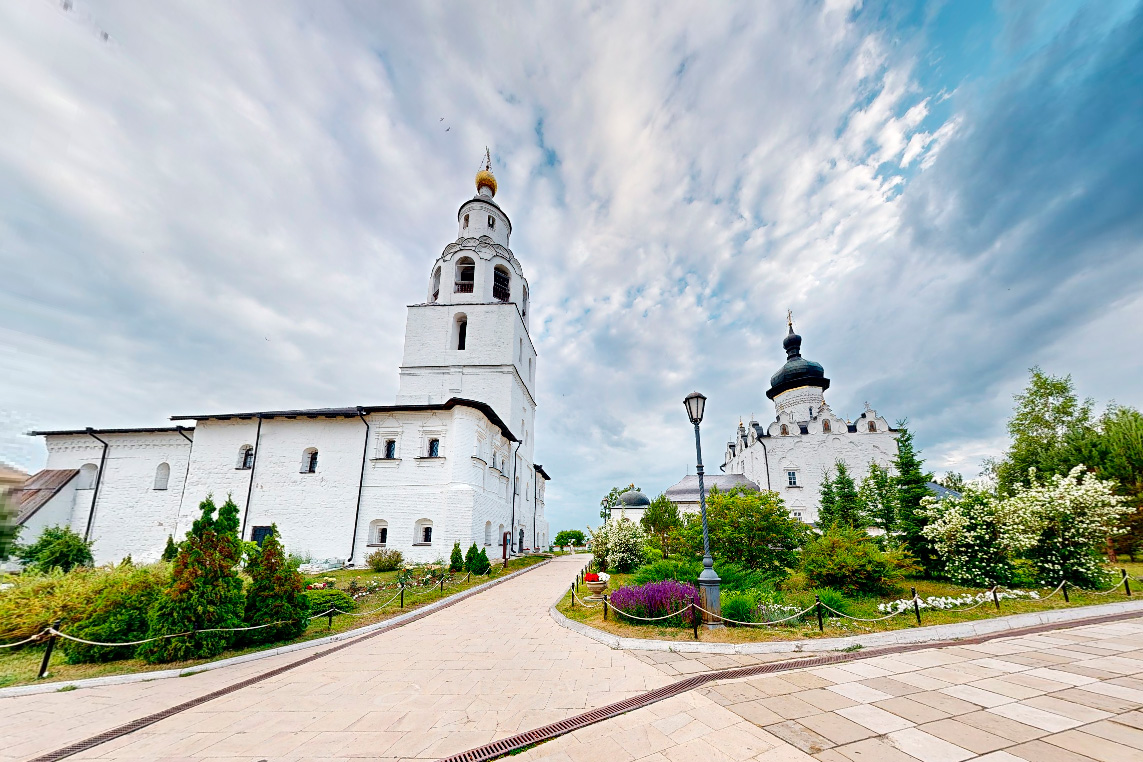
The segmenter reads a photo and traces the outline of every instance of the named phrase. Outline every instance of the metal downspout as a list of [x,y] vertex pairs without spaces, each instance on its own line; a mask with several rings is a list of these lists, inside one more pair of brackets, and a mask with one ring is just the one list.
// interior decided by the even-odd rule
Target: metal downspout
[[361,406],[357,406],[357,413],[362,422],[365,424],[365,439],[362,452],[361,467],[357,497],[350,553],[346,562],[347,565],[352,565],[356,544],[356,539],[359,523],[363,486],[369,441],[369,424],[364,415],[364,408]]
[[522,442],[518,441],[513,460],[513,475],[509,485],[512,492],[511,507],[510,542],[509,549],[513,552],[516,544],[515,519],[515,506],[516,484],[515,480],[517,469],[518,452]]
[[93,492],[93,496],[85,531],[84,538],[85,542],[89,541],[90,534],[93,524],[97,500],[105,467],[109,444],[95,435],[93,427],[87,427],[86,432],[88,435],[100,442],[103,446],[100,463]]
[[252,493],[252,489],[260,443],[260,431],[263,418],[261,413],[257,414],[258,421],[255,442],[253,447],[253,451],[248,488],[248,492],[244,509],[242,525],[240,533],[240,539],[245,538],[245,530],[250,510],[250,504]]
[[533,522],[533,544],[534,552],[538,550],[537,520],[538,512],[538,502],[537,498],[538,492],[538,474],[535,473],[535,469],[533,467],[534,487],[533,505],[534,509]]
[[770,474],[768,460],[768,451],[764,441],[760,437],[757,441],[762,444],[764,453],[765,463],[765,467],[767,478],[767,490],[772,491]]
[[174,533],[178,531],[178,515],[181,515],[181,507],[185,498],[185,492],[189,475],[189,471],[191,463],[191,456],[193,452],[193,438],[187,436],[185,432],[185,427],[176,424],[176,431],[185,439],[190,443],[190,448],[188,451],[186,470],[184,476],[184,481],[180,495],[179,512],[176,516],[175,528],[171,534],[172,538]]

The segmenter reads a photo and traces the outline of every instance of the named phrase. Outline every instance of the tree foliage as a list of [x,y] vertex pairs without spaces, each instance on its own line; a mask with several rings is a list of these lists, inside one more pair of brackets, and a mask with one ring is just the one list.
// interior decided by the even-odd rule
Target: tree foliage
[[554,537],[553,544],[558,547],[564,547],[568,546],[577,547],[585,546],[586,538],[583,532],[579,530],[562,530]]
[[461,572],[464,568],[464,556],[460,548],[459,542],[454,542],[454,546],[451,552],[449,568],[450,572]]
[[845,462],[840,459],[836,461],[833,475],[827,473],[823,481],[818,518],[818,525],[823,528],[835,525],[863,528],[869,524],[864,515],[857,488]]
[[[67,628],[69,634],[83,639],[102,642],[130,642],[146,638],[149,626],[149,609],[170,583],[170,568],[165,563],[139,567],[128,564],[121,564],[104,574],[102,569],[96,572],[94,592],[82,619]],[[136,647],[107,647],[93,646],[64,639],[60,643],[68,663],[106,662],[131,657]]]
[[925,499],[924,511],[929,521],[922,531],[944,561],[944,573],[955,582],[968,585],[985,586],[1012,583],[1018,554],[1034,541],[1027,527],[1005,510],[1004,504],[988,491],[967,487],[959,497],[951,496],[940,499],[930,496]]
[[[743,486],[737,486],[724,493],[712,487],[707,499],[708,528],[712,553],[716,559],[728,561],[762,572],[769,578],[783,579],[796,564],[798,548],[805,542],[811,531],[808,526],[791,516],[780,496],[776,492],[751,490]],[[701,557],[703,549],[701,515],[687,513],[680,533],[680,548],[693,557]]]
[[835,522],[821,535],[810,539],[804,546],[801,556],[801,571],[814,586],[834,589],[850,595],[880,594],[894,592],[904,573],[915,570],[913,560],[902,550],[881,550],[863,528]]
[[18,549],[18,538],[22,527],[16,523],[17,512],[5,494],[0,493],[0,562],[5,561]]
[[201,515],[194,522],[179,550],[174,566],[171,586],[156,601],[149,613],[149,637],[194,631],[191,635],[162,639],[140,646],[139,656],[152,663],[217,656],[233,639],[231,632],[197,632],[205,630],[241,627],[244,604],[241,578],[237,574],[243,548],[238,536],[238,508],[230,497],[219,509],[209,495],[200,505]]
[[172,535],[168,535],[167,541],[161,556],[161,560],[168,563],[172,562],[176,559],[178,551],[178,547],[174,540]]
[[244,626],[248,627],[278,623],[268,627],[241,633],[241,642],[253,644],[290,640],[303,633],[309,623],[309,601],[304,592],[304,580],[297,568],[288,558],[280,541],[278,531],[274,523],[269,534],[263,539],[260,552],[252,557],[246,569],[251,578],[251,583],[246,593],[244,612]]
[[641,525],[646,532],[656,538],[662,558],[668,558],[670,554],[670,537],[682,524],[678,506],[667,498],[665,494],[661,494],[649,503],[640,520]]
[[967,483],[962,473],[949,471],[944,476],[934,479],[935,483],[949,490],[960,493],[965,492],[968,487]]
[[924,534],[924,529],[930,519],[922,503],[930,494],[927,483],[932,480],[932,474],[924,471],[920,451],[916,449],[912,432],[901,421],[898,425],[897,454],[892,465],[896,475],[897,528],[905,548],[929,575],[939,572],[940,560],[932,544],[932,540]]
[[898,493],[896,479],[889,469],[873,462],[870,466],[868,475],[863,479],[858,492],[862,512],[866,520],[873,526],[880,528],[889,536],[897,532],[897,513]]
[[68,527],[62,526],[46,527],[34,543],[16,548],[16,555],[29,571],[45,572],[58,567],[66,573],[76,567],[88,567],[93,566],[92,543],[87,541]]
[[605,522],[597,530],[591,530],[592,548],[597,570],[613,572],[628,573],[642,565],[645,559],[645,548],[647,536],[641,526],[624,517],[618,517]]

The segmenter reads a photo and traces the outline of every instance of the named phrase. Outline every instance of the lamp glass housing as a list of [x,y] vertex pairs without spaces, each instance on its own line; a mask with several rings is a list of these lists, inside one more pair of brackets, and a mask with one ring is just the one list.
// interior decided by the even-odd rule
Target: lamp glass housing
[[701,423],[704,413],[706,397],[700,393],[693,392],[685,398],[684,403],[689,417],[692,424],[697,425]]

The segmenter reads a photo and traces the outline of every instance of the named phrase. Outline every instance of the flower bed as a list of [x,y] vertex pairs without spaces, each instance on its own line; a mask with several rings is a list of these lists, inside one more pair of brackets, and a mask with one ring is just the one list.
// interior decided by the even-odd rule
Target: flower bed
[[[985,591],[977,594],[966,594],[959,596],[930,596],[926,598],[920,598],[917,602],[920,609],[948,610],[970,606],[992,600],[993,596],[991,591]],[[883,614],[896,613],[913,609],[913,598],[908,598],[878,604],[878,611]],[[1000,600],[1011,599],[1039,600],[1041,596],[1036,591],[1016,590],[997,590],[996,598]]]
[[[699,604],[697,592],[694,587],[674,580],[665,580],[638,586],[621,587],[611,594],[609,599],[616,615],[634,622],[641,621],[637,618],[647,619],[666,618],[659,621],[660,624],[688,625],[692,623],[692,611],[689,607],[691,603]],[[679,615],[667,617],[667,615],[682,611]]]

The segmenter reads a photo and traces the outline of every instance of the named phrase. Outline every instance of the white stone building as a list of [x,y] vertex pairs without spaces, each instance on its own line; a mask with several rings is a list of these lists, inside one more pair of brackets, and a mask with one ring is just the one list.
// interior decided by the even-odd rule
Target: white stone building
[[476,177],[477,195],[461,204],[457,216],[458,234],[432,265],[425,301],[409,306],[396,405],[173,416],[170,428],[31,432],[44,437],[49,455],[47,467],[13,494],[26,543],[47,525],[66,524],[93,541],[96,563],[118,560],[129,554],[137,561],[158,558],[169,534],[180,540],[198,515],[198,503],[209,493],[220,503],[230,494],[239,506],[243,539],[258,540],[276,523],[288,551],[361,565],[368,554],[379,547],[396,548],[416,562],[448,558],[454,543],[485,546],[491,559],[502,557],[506,535],[510,553],[548,546],[543,487],[549,476],[534,461],[536,354],[529,332],[529,292],[522,266],[508,246],[512,223],[494,199],[496,184],[488,163]]
[[801,337],[795,333],[791,322],[783,344],[788,356],[787,362],[771,379],[771,385],[766,394],[775,404],[776,419],[765,426],[752,419],[747,425],[740,422],[735,438],[727,444],[722,470],[727,474],[742,474],[761,488],[778,492],[794,516],[808,522],[816,521],[822,480],[841,459],[858,482],[868,474],[870,463],[888,466],[897,453],[896,441],[897,431],[867,403],[864,412],[853,422],[834,413],[824,398],[824,392],[831,385],[820,364],[801,358]]

